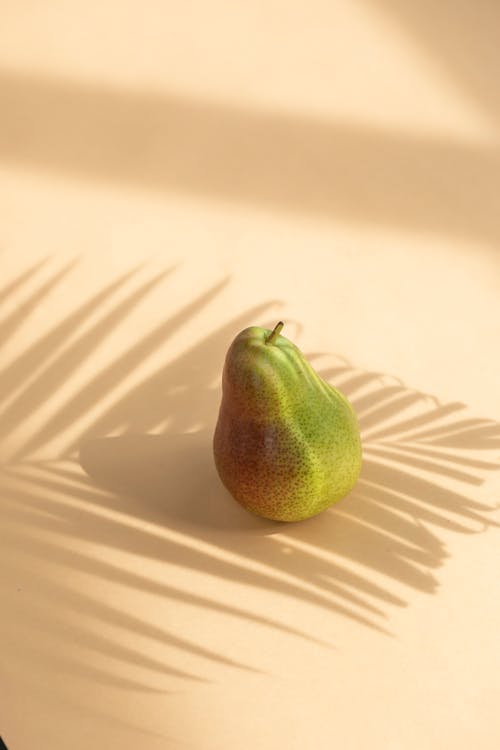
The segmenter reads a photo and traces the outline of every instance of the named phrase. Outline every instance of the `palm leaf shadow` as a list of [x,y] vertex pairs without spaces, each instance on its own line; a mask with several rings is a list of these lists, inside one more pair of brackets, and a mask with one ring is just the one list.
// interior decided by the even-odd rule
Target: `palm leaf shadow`
[[[11,314],[3,319],[0,324],[0,342],[8,341],[16,331],[35,310],[42,301],[62,280],[76,265],[77,260],[73,260],[64,267],[56,272],[47,280],[43,282],[35,292],[31,292],[27,299],[22,302]],[[39,270],[35,267],[33,271]],[[3,290],[5,295],[7,290]],[[39,267],[43,266],[40,262]]]
[[[167,584],[154,585],[143,576],[124,573],[121,569],[66,548],[61,543],[61,531],[68,535],[72,520],[76,529],[85,529],[85,519],[93,515],[63,503],[78,494],[71,485],[58,483],[55,491],[49,492],[47,475],[32,476],[33,464],[19,459],[30,457],[37,448],[44,447],[68,425],[62,414],[73,418],[93,407],[105,393],[119,385],[126,376],[160,348],[174,332],[196,315],[220,293],[228,280],[222,279],[183,308],[157,325],[150,334],[136,340],[127,353],[89,382],[89,387],[77,390],[78,398],[57,411],[55,425],[50,417],[38,434],[36,430],[2,467],[5,517],[1,546],[4,571],[12,570],[13,578],[28,576],[33,593],[30,598],[29,617],[15,616],[20,600],[15,595],[11,602],[13,615],[3,619],[1,626],[5,644],[17,639],[25,623],[31,628],[35,622],[40,633],[44,633],[43,644],[30,642],[30,659],[36,654],[40,664],[58,663],[61,668],[109,685],[132,689],[156,690],[146,683],[88,665],[84,659],[81,664],[60,644],[77,642],[80,648],[126,665],[184,680],[206,681],[197,675],[145,656],[138,648],[121,646],[73,619],[77,611],[98,622],[104,622],[160,644],[220,664],[251,671],[253,667],[215,652],[189,640],[74,590],[53,577],[38,575],[36,561],[50,562],[60,569],[83,572],[142,590],[149,590],[166,597],[233,616],[241,617],[300,636],[301,632],[268,618],[257,616],[240,608],[217,603],[207,597],[192,595]],[[117,277],[19,354],[0,371],[4,408],[0,418],[0,434],[4,446],[8,445],[7,438],[41,409],[62,384],[67,384],[86,360],[91,360],[95,351],[157,284],[162,283],[172,270],[163,272],[136,286],[116,303],[109,304],[114,295],[138,276],[140,266]],[[42,297],[57,286],[71,269],[67,267],[56,272],[22,303],[7,322],[23,323],[34,314]],[[43,266],[40,262],[16,278],[3,290],[11,294]],[[38,537],[42,529],[57,536],[56,542]],[[115,524],[103,525],[100,532],[112,536]],[[59,618],[55,619],[47,604],[56,601]],[[249,314],[260,314],[268,306],[262,305]],[[52,652],[57,646],[57,654],[52,660]]]
[[[17,390],[25,393],[29,383],[40,370],[47,367],[49,361],[53,360],[63,346],[67,345],[73,334],[81,328],[95,311],[97,311],[129,280],[140,270],[140,266],[123,274],[96,294],[70,314],[65,317],[61,322],[27,348],[0,371],[0,397],[4,402],[12,397]],[[4,411],[1,418],[6,422],[6,415]],[[38,386],[38,381],[35,377],[34,381]]]
[[30,267],[19,274],[7,284],[3,288],[0,293],[0,304],[3,304],[15,293],[35,275],[38,270],[42,268],[44,264],[48,261],[48,257],[40,260],[35,263]]
[[[442,564],[447,552],[434,529],[444,528],[468,533],[487,524],[487,507],[441,485],[450,477],[470,481],[471,473],[460,470],[460,455],[453,455],[454,468],[433,460],[424,467],[414,459],[412,468],[432,470],[432,479],[418,476],[397,453],[395,467],[377,459],[374,441],[364,443],[368,453],[360,486],[349,502],[317,520],[285,530],[280,526],[266,524],[245,514],[219,491],[212,497],[206,488],[216,484],[210,454],[210,433],[204,426],[194,435],[180,434],[198,418],[202,425],[214,423],[217,401],[212,394],[210,411],[206,402],[210,395],[203,387],[207,377],[199,363],[205,363],[214,342],[209,338],[140,385],[105,413],[80,442],[82,465],[99,485],[116,491],[110,500],[112,508],[120,507],[130,515],[168,526],[181,523],[193,539],[216,544],[219,551],[239,554],[247,564],[263,560],[269,568],[293,577],[293,585],[271,581],[268,576],[243,576],[240,563],[221,566],[218,558],[204,560],[193,551],[181,558],[183,565],[231,579],[236,575],[246,582],[310,601],[312,584],[317,604],[375,628],[378,623],[370,615],[385,616],[383,605],[405,605],[405,601],[390,588],[348,569],[353,561],[405,585],[432,593],[438,585],[432,572]],[[399,385],[389,388],[377,386],[369,398],[364,394],[359,419],[381,429],[394,415],[399,417],[420,402],[428,403],[430,398]],[[344,386],[355,396],[357,388],[380,382],[381,375],[362,373],[343,367]],[[136,434],[156,426],[160,396],[170,424],[163,436]],[[92,437],[114,431],[119,426],[129,433],[113,439]],[[168,495],[169,485],[185,488],[179,501]],[[418,423],[435,422],[435,402]],[[162,549],[162,559],[178,559],[178,551]],[[284,559],[282,552],[283,539],[293,548],[293,554]],[[316,552],[333,552],[337,560],[326,561]],[[499,468],[497,462],[482,462],[480,469]],[[134,554],[149,555],[142,545],[133,546]],[[164,384],[168,382],[173,398],[165,397]],[[376,421],[365,419],[365,414],[377,414]],[[475,472],[474,485],[483,481]],[[227,332],[229,341],[236,328]],[[388,499],[379,500],[380,490]],[[75,472],[73,481],[82,483]]]
[[[193,607],[200,615],[207,610],[294,637],[316,639],[283,619],[279,606],[280,596],[292,597],[384,633],[391,606],[406,606],[410,589],[434,593],[438,584],[436,572],[448,556],[440,531],[471,533],[490,525],[489,508],[469,496],[489,472],[498,469],[498,424],[466,417],[464,404],[443,405],[380,374],[361,372],[343,361],[319,371],[351,397],[363,426],[365,459],[362,476],[352,495],[332,510],[306,523],[284,526],[263,521],[244,512],[222,490],[214,471],[210,443],[219,400],[218,383],[224,352],[236,331],[268,314],[271,304],[260,305],[233,319],[113,399],[119,384],[166,341],[173,331],[196,316],[222,290],[223,281],[157,325],[58,405],[17,452],[17,460],[4,466],[4,507],[11,527],[3,529],[2,553],[13,567],[13,549],[23,542],[26,576],[31,577],[32,561],[49,561],[58,570],[161,597],[169,603]],[[257,669],[229,652],[224,654],[88,594],[73,590],[53,576],[32,577],[45,599],[59,602],[61,623],[54,622],[40,600],[32,606],[41,630],[59,643],[67,641],[70,631],[88,652],[113,658],[118,667],[100,671],[99,679],[115,683],[124,668],[122,688],[138,686],[126,673],[136,666],[149,676],[141,682],[145,690],[180,681],[200,681],[211,663],[248,671]],[[43,404],[43,394],[59,382],[61,367],[67,379],[77,372],[81,360],[93,358],[94,347],[84,333],[70,336],[69,320],[84,322],[90,310],[84,304],[44,337],[46,348],[27,349],[10,368],[32,360],[34,350],[41,362],[34,376],[20,385],[9,405],[10,417],[27,419],[20,395],[28,393],[30,408],[36,409]],[[263,613],[210,596],[197,594],[114,564],[87,550],[88,544],[208,575],[276,593],[276,607]],[[93,621],[147,639],[176,657],[171,664],[149,657],[138,648],[116,646],[83,622],[75,622],[76,612]],[[128,313],[128,305],[119,303],[111,313],[101,313],[91,329],[94,343],[103,341],[111,326],[120,324]],[[36,460],[36,451],[65,436],[66,450],[52,461]],[[199,665],[195,672],[176,667],[182,653]],[[130,279],[123,277],[92,299],[99,301]],[[76,434],[74,427],[97,406],[96,417]],[[70,651],[59,648],[59,659],[73,670]],[[89,476],[81,473],[77,451]]]
[[[24,387],[6,409],[0,419],[0,432],[4,435],[9,435],[9,429],[17,427],[32,414],[44,401],[50,393],[54,393],[80,365],[82,361],[88,359],[96,348],[101,345],[114,329],[147,295],[150,291],[170,273],[165,271],[143,283],[121,300],[82,333],[40,371],[35,380]],[[45,443],[36,435],[23,446],[23,450],[16,454],[15,459],[19,460]]]

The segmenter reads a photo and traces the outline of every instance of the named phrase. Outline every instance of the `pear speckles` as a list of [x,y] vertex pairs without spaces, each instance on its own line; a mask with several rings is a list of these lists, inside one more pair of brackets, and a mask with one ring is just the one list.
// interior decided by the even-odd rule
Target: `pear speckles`
[[349,492],[357,480],[361,466],[361,445],[356,417],[351,406],[345,397],[322,380],[309,365],[298,348],[282,336],[277,336],[270,345],[265,342],[271,331],[253,326],[241,332],[233,342],[227,354],[223,375],[223,396],[214,437],[214,454],[216,466],[222,481],[234,498],[250,511],[274,520],[297,521],[320,513]]

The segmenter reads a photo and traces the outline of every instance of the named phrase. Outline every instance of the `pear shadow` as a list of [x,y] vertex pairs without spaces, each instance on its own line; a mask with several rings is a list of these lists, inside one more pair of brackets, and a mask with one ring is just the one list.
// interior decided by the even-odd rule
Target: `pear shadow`
[[80,464],[86,473],[101,486],[120,496],[120,507],[130,510],[127,499],[134,499],[140,503],[145,517],[159,523],[170,525],[175,524],[209,535],[211,530],[263,534],[281,531],[283,524],[266,520],[247,512],[231,498],[228,492],[221,488],[216,475],[211,448],[211,437],[205,430],[194,433],[175,435],[132,434],[115,437],[89,439],[82,442],[79,457]]

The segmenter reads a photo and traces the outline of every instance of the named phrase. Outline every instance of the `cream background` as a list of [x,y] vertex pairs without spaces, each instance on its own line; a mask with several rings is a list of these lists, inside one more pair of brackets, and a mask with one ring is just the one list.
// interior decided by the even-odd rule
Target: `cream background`
[[[10,750],[84,748],[285,748],[408,750],[498,746],[499,531],[499,465],[498,347],[500,311],[498,195],[499,180],[498,9],[493,2],[428,4],[355,2],[218,3],[3,2],[0,32],[0,343],[2,462],[0,732]],[[447,446],[413,442],[410,465],[378,456],[358,488],[339,507],[305,524],[282,528],[250,518],[226,497],[213,470],[209,444],[216,417],[223,355],[232,338],[245,324],[274,324],[281,317],[289,335],[307,353],[320,353],[317,369],[348,366],[331,381],[349,383],[370,434],[438,407],[455,402],[465,405],[429,427],[451,424]],[[107,489],[82,471],[75,448],[91,440],[90,465],[128,488]],[[494,420],[474,434],[452,424],[465,418]],[[355,390],[351,378],[368,373],[382,373]],[[422,466],[422,449],[439,461]],[[384,503],[393,491],[400,497],[394,508]],[[120,287],[103,291],[134,268]],[[121,442],[94,442],[114,434]]]

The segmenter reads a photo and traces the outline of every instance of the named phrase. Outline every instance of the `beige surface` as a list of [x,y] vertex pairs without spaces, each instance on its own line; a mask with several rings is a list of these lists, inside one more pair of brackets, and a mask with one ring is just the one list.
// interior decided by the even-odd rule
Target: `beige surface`
[[[499,368],[500,301],[498,11],[496,3],[278,2],[22,3],[3,1],[0,31],[0,371],[2,480],[0,542],[0,733],[11,750],[156,749],[236,750],[331,750],[497,749],[500,741],[498,633],[500,629],[499,560],[500,429]],[[274,324],[277,318],[324,375],[347,392],[361,417],[366,463],[358,487],[336,508],[309,522],[282,527],[250,517],[225,494],[214,472],[210,444],[217,412],[222,361],[231,338],[247,324]]]

